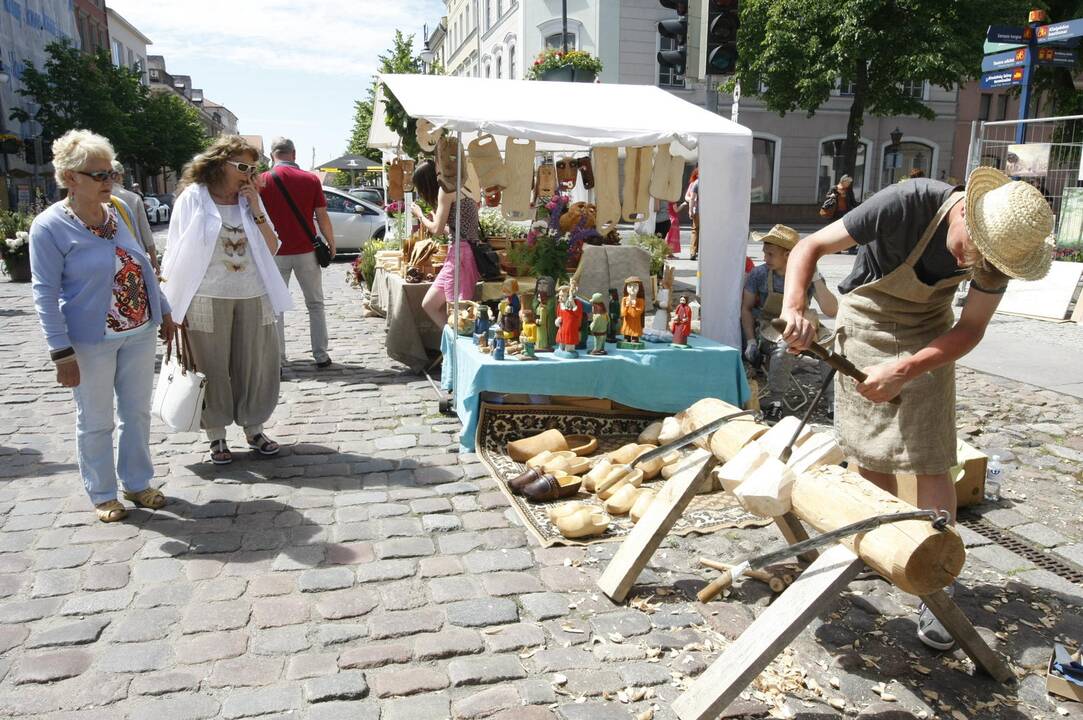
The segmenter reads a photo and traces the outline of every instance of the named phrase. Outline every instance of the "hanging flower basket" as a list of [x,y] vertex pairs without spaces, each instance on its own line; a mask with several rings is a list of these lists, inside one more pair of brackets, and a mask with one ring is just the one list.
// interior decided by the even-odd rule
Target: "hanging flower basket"
[[573,50],[566,53],[561,50],[550,49],[540,53],[527,73],[527,79],[550,81],[581,82],[594,82],[598,74],[602,71],[603,67],[599,59],[584,51]]

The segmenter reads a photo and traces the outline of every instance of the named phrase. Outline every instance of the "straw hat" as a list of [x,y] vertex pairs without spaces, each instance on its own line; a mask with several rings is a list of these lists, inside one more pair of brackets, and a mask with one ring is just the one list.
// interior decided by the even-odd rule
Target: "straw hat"
[[781,224],[776,224],[769,232],[755,236],[756,241],[766,244],[772,244],[784,250],[792,250],[799,240],[800,236],[798,232],[792,228]]
[[1040,279],[1047,274],[1051,263],[1052,247],[1048,240],[1053,230],[1053,212],[1038,188],[1022,181],[1013,181],[1003,173],[991,167],[979,167],[972,172],[967,182],[965,200],[965,224],[971,239],[983,256],[1007,276],[1028,280]]

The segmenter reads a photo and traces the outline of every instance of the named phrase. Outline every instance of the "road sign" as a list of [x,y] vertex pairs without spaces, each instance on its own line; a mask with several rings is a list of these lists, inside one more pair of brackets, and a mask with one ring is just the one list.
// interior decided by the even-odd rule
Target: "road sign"
[[988,55],[1004,52],[1026,46],[1012,43],[1007,43],[993,42],[986,40],[983,44],[983,54]]
[[1016,68],[1006,71],[989,72],[982,75],[980,83],[981,89],[986,90],[1002,88],[1022,84],[1024,76],[1024,72],[1023,68]]
[[1032,28],[1016,26],[996,25],[992,25],[988,27],[987,36],[987,40],[994,42],[1020,44],[1028,43],[1032,35]]
[[1075,67],[1078,57],[1077,51],[1069,49],[1063,49],[1052,47],[1043,47],[1038,49],[1036,60],[1039,64],[1069,67]]
[[1059,43],[1083,37],[1083,18],[1078,18],[1069,21],[1045,25],[1037,27],[1037,40],[1038,44],[1054,43]]
[[1028,50],[1025,48],[1018,49],[992,55],[986,55],[983,59],[981,68],[983,72],[991,72],[1010,68],[1026,64],[1028,57]]

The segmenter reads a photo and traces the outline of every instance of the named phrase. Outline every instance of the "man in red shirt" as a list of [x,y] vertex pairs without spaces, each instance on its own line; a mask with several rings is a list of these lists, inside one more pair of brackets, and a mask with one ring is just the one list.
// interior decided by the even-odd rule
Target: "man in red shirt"
[[[289,138],[279,137],[273,141],[271,149],[273,161],[272,170],[263,174],[262,200],[281,241],[275,260],[288,288],[291,273],[296,273],[309,313],[311,349],[317,368],[328,368],[332,362],[328,354],[328,339],[322,285],[322,271],[316,258],[312,241],[315,234],[314,217],[333,257],[335,253],[335,241],[320,180],[316,175],[298,168],[294,143]],[[286,364],[284,318],[281,314],[278,318],[279,348],[282,366]],[[274,177],[280,179],[300,213],[305,224],[303,228]]]

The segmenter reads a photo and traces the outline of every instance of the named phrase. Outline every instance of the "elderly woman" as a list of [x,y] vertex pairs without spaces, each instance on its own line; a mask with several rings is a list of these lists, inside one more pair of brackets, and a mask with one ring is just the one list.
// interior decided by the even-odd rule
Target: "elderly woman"
[[[154,472],[149,450],[150,410],[155,364],[155,326],[160,326],[162,337],[171,341],[173,330],[169,304],[161,294],[151,260],[118,213],[121,209],[130,216],[131,209],[112,199],[114,149],[107,139],[84,130],[71,130],[52,145],[56,182],[68,190],[67,200],[55,203],[35,218],[29,234],[35,305],[61,386],[72,388],[76,407],[76,442],[81,478],[100,521],[113,523],[127,517],[127,511],[117,498],[117,479],[119,475],[124,498],[141,507],[156,509],[167,503],[162,493],[149,485]],[[120,425],[116,461],[114,457],[114,394]]]
[[264,433],[264,425],[278,403],[280,374],[276,316],[292,308],[289,292],[273,260],[279,241],[260,200],[257,184],[258,152],[240,136],[222,136],[184,168],[182,183],[185,187],[173,210],[162,267],[166,294],[177,319],[188,327],[193,361],[207,379],[202,425],[210,442],[210,460],[216,464],[229,464],[233,459],[226,440],[226,428],[235,422],[243,428],[248,447],[266,456],[279,453],[279,445]]

